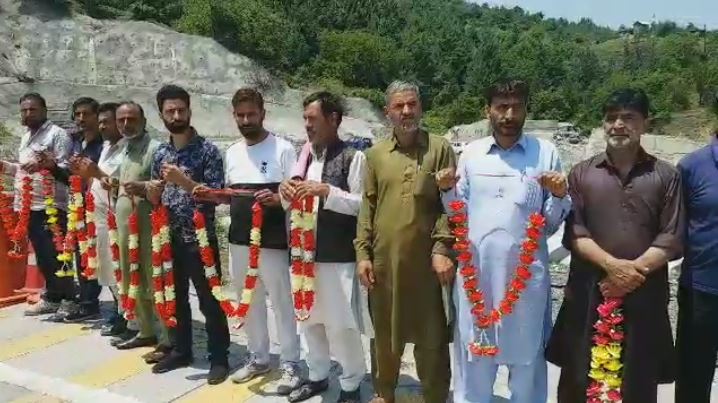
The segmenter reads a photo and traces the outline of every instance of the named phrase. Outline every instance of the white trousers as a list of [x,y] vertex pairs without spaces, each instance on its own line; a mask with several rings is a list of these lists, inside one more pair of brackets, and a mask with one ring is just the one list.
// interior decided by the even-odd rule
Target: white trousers
[[366,367],[357,316],[361,314],[359,307],[360,302],[357,293],[359,289],[356,283],[356,265],[352,263],[323,263],[316,263],[315,278],[315,302],[308,320],[299,324],[299,328],[304,337],[307,349],[306,361],[309,371],[309,380],[316,381],[326,379],[329,375],[332,355],[342,368],[342,373],[338,378],[343,391],[351,392],[358,388],[366,372]]
[[[245,329],[248,339],[248,349],[258,363],[263,364],[270,363],[270,343],[268,323],[267,293],[272,304],[280,346],[280,361],[287,363],[297,363],[300,357],[299,340],[292,299],[289,268],[289,255],[287,250],[264,249],[260,249],[259,265],[259,275],[245,325]],[[232,279],[239,298],[243,289],[248,266],[249,248],[245,246],[229,244],[230,254],[229,259],[232,272]]]

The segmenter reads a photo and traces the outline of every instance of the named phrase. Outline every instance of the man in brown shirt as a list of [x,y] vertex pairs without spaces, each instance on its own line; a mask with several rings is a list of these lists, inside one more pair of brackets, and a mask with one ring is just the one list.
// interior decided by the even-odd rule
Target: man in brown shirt
[[569,176],[570,193],[573,201],[573,211],[567,222],[564,243],[571,251],[571,269],[564,300],[547,349],[547,359],[562,368],[558,391],[559,403],[587,402],[586,391],[589,381],[593,328],[598,315],[596,308],[607,297],[623,298],[624,336],[621,358],[623,364],[621,392],[625,403],[649,403],[657,401],[657,384],[672,382],[675,355],[667,310],[668,298],[667,262],[680,256],[683,230],[683,204],[678,171],[672,166],[648,154],[640,145],[640,137],[647,130],[649,102],[644,92],[633,90],[620,90],[611,95],[605,105],[603,122],[607,145],[606,151],[575,166]]

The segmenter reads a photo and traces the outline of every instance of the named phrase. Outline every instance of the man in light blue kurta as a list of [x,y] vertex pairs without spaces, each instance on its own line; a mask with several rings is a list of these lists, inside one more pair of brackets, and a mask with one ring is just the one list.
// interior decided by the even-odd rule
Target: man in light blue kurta
[[[544,214],[546,221],[534,263],[530,265],[531,276],[512,313],[503,317],[497,324],[486,329],[486,335],[491,344],[500,348],[496,357],[480,357],[472,355],[467,348],[468,344],[481,338],[481,329],[475,327],[470,303],[463,288],[463,278],[458,274],[453,298],[457,313],[454,341],[454,402],[491,403],[498,365],[507,365],[510,372],[509,385],[512,395],[511,401],[518,403],[545,403],[547,396],[547,368],[543,352],[551,330],[550,293],[550,280],[546,239],[558,229],[570,210],[571,203],[566,191],[558,153],[554,145],[547,141],[522,133],[523,117],[508,116],[508,121],[515,121],[513,138],[507,138],[500,116],[494,123],[494,135],[477,140],[468,145],[460,157],[455,177],[458,181],[453,189],[443,191],[443,200],[449,212],[449,202],[459,199],[467,203],[469,235],[474,264],[477,268],[480,288],[483,292],[486,306],[484,313],[499,306],[514,275],[529,216],[533,213]],[[515,114],[511,109],[522,105],[508,105],[508,115]],[[524,101],[522,94],[512,94]],[[438,185],[446,190],[439,179]]]

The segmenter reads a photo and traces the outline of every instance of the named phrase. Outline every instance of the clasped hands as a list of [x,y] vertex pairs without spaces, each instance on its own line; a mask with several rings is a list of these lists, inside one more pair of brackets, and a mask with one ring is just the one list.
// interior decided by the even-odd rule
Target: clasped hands
[[600,290],[603,296],[609,298],[621,298],[630,293],[643,284],[646,280],[646,276],[650,273],[650,269],[632,260],[610,258],[603,264],[604,268],[609,275],[599,283]]

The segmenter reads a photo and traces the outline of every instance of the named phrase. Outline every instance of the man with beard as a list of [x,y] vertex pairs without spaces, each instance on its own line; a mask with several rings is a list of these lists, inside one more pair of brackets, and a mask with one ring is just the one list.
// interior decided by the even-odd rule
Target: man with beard
[[[68,169],[61,171],[60,179],[69,185],[69,176],[78,173],[81,161],[85,158],[94,163],[98,162],[102,150],[103,140],[100,134],[98,121],[99,103],[91,98],[84,97],[76,100],[72,106],[72,118],[80,131],[73,139],[72,155]],[[77,274],[79,285],[79,304],[74,302],[61,306],[57,312],[48,319],[48,321],[74,323],[99,318],[99,296],[101,289],[97,279],[88,279],[82,274],[85,268],[81,266],[81,255],[78,247],[74,259],[74,267]],[[86,191],[86,183],[82,184],[83,199]]]
[[248,267],[252,206],[256,200],[262,205],[264,218],[261,230],[261,249],[259,257],[259,273],[246,321],[246,327],[250,357],[246,364],[231,379],[236,383],[243,383],[270,371],[270,343],[267,316],[266,294],[268,294],[273,307],[280,345],[280,356],[282,375],[277,385],[277,392],[286,395],[298,387],[300,380],[297,364],[299,360],[299,344],[291,294],[287,238],[286,214],[281,206],[278,188],[282,181],[290,179],[296,160],[296,154],[291,143],[262,128],[265,115],[263,96],[254,89],[243,88],[237,91],[232,100],[234,118],[243,138],[229,147],[226,153],[226,180],[230,188],[247,190],[251,195],[233,197],[231,203],[231,223],[229,231],[230,256],[233,278],[239,297],[241,297]]
[[314,286],[316,298],[307,320],[299,323],[308,348],[306,360],[310,379],[289,395],[289,402],[304,401],[328,389],[331,365],[330,350],[343,369],[339,379],[341,390],[338,403],[360,402],[359,387],[366,371],[360,331],[361,315],[355,253],[353,246],[354,232],[361,199],[365,159],[364,154],[339,138],[338,131],[345,111],[339,96],[326,92],[310,94],[303,102],[305,127],[311,148],[306,160],[297,166],[305,167],[292,180],[283,182],[280,188],[283,203],[287,208],[292,200],[303,200],[307,197],[314,199],[316,244],[314,256],[315,266]]
[[[20,191],[24,177],[30,176],[34,178],[31,194],[32,199],[28,235],[36,254],[37,264],[45,279],[46,289],[40,301],[25,312],[26,316],[33,316],[56,313],[62,301],[72,302],[75,298],[73,279],[68,277],[58,277],[54,274],[61,268],[53,241],[53,234],[46,225],[45,198],[38,172],[43,169],[48,169],[56,176],[61,176],[60,171],[66,168],[72,147],[72,140],[64,130],[47,119],[47,109],[45,100],[38,93],[29,93],[22,96],[19,103],[22,123],[28,130],[23,134],[20,144],[18,162],[0,161],[0,172],[14,176],[15,202],[16,211],[20,209]],[[60,181],[55,181],[55,207],[59,210],[57,216],[61,231],[65,232],[68,189],[66,185]]]
[[[543,351],[551,329],[550,281],[547,238],[556,231],[570,211],[571,204],[557,149],[549,142],[523,132],[529,94],[527,85],[521,81],[501,81],[486,90],[486,114],[493,135],[472,142],[466,146],[459,160],[458,171],[451,168],[438,173],[437,180],[447,211],[453,201],[462,200],[467,207],[470,249],[473,256],[472,266],[477,268],[476,280],[464,275],[457,277],[453,298],[457,313],[454,337],[454,402],[488,403],[493,401],[494,382],[499,364],[509,368],[511,402],[520,403],[547,402],[547,366]],[[544,216],[546,224],[536,245],[535,259],[524,267],[530,276],[521,292],[509,291],[519,270],[521,250],[530,216],[537,213]],[[485,303],[482,314],[502,310],[502,316],[498,325],[481,327],[477,324],[475,305],[467,296],[467,290],[482,293]],[[482,340],[488,344],[499,348],[496,356],[474,356],[468,347],[473,342]],[[507,311],[505,301],[513,301]]]
[[[154,363],[170,349],[169,331],[154,312],[152,283],[151,234],[150,213],[153,207],[147,199],[147,186],[150,179],[152,156],[160,144],[149,136],[145,129],[146,123],[144,112],[139,104],[132,102],[121,102],[116,111],[116,124],[126,143],[124,155],[118,170],[119,182],[119,190],[115,209],[117,221],[118,243],[120,251],[120,265],[122,273],[122,285],[124,292],[128,291],[130,275],[129,250],[128,240],[129,236],[128,220],[131,213],[135,210],[138,220],[139,256],[139,269],[140,275],[135,312],[139,332],[128,330],[112,340],[111,344],[122,350],[155,345],[160,341],[155,351],[144,356],[147,363]],[[112,185],[110,178],[104,178],[105,187]],[[159,329],[155,333],[155,322]]]
[[375,334],[371,347],[373,383],[377,395],[373,403],[393,403],[405,343],[413,343],[418,372],[426,403],[444,403],[448,397],[450,377],[448,344],[450,339],[449,322],[444,304],[444,286],[450,286],[454,272],[454,265],[450,258],[452,241],[441,202],[441,196],[434,178],[434,173],[455,165],[455,155],[448,141],[421,130],[419,126],[422,113],[418,87],[407,82],[394,82],[387,88],[385,113],[393,128],[393,135],[375,145],[366,152],[367,163],[362,202],[359,215],[355,245],[360,280],[369,290],[369,306]]
[[[625,89],[611,93],[603,107],[603,127],[606,138],[606,151],[576,165],[569,174],[569,187],[573,205],[564,236],[564,245],[571,250],[571,271],[565,290],[565,297],[557,318],[546,353],[547,359],[562,368],[558,389],[558,402],[563,403],[586,402],[591,372],[595,378],[610,383],[617,382],[624,403],[655,403],[657,399],[657,385],[674,381],[675,359],[671,329],[667,309],[669,298],[667,261],[679,257],[684,228],[683,197],[679,173],[673,166],[650,155],[641,147],[640,140],[649,123],[649,99],[642,90]],[[600,337],[594,337],[594,324],[599,316],[596,308],[607,298],[622,298],[623,339],[618,338],[620,355],[610,367],[592,357],[592,350]]]
[[172,351],[152,368],[154,373],[163,373],[187,366],[192,362],[192,320],[189,299],[189,284],[190,278],[198,295],[200,309],[205,318],[205,327],[208,337],[208,346],[210,369],[207,380],[210,385],[223,382],[228,375],[228,364],[229,332],[227,318],[211,291],[200,254],[193,221],[193,214],[196,209],[204,215],[209,242],[215,253],[216,271],[220,275],[218,244],[215,229],[215,203],[195,202],[193,194],[200,184],[211,189],[220,189],[224,186],[222,157],[216,146],[198,134],[190,124],[191,115],[190,97],[186,90],[174,85],[166,85],[157,92],[157,105],[166,128],[170,133],[169,141],[161,145],[154,154],[152,166],[152,180],[165,182],[159,199],[169,209],[171,239],[176,297],[176,315],[177,323],[175,345]]

